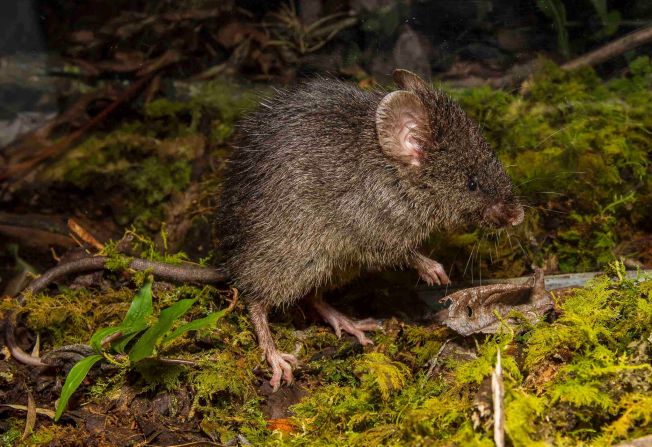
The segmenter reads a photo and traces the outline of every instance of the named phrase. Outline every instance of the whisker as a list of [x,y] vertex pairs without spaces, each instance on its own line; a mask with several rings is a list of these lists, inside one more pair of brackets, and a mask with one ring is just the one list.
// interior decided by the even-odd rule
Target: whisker
[[528,254],[526,252],[521,243],[519,239],[517,237],[517,242],[522,252],[523,252],[524,256],[528,261],[529,264],[530,262],[530,258]]
[[[497,261],[499,259],[498,252],[498,245],[496,240],[494,240],[494,244],[496,253],[496,257]],[[490,251],[491,253],[491,250]]]
[[[549,176],[550,178],[554,178],[558,177],[562,175],[571,174],[585,174],[585,172],[583,171],[562,171],[558,172],[553,175]],[[520,186],[531,182],[535,180],[537,180],[545,178],[545,177],[538,176],[517,184],[516,186]]]
[[555,210],[551,208],[540,208],[541,211],[543,211],[555,213],[564,215],[568,215],[570,213],[566,212],[557,210]]
[[[475,256],[475,252],[472,252],[471,265],[470,263],[471,271],[471,282],[473,282],[474,276],[474,270]],[[474,250],[478,247],[478,243],[476,241],[476,243],[474,246]]]
[[478,272],[480,285],[482,285],[482,276],[481,265],[482,267],[481,261],[480,246],[478,249]]
[[471,257],[472,251],[473,253],[473,247],[470,253],[462,275],[462,278],[464,278],[466,274]]
[[[450,278],[454,264],[455,261],[454,260],[452,264],[451,262],[451,265],[449,269],[448,276]],[[448,289],[450,284],[450,280],[448,284],[446,284],[445,290],[445,294],[443,295],[448,295]],[[458,252],[459,254],[459,249]],[[456,256],[457,258],[457,255]]]
[[[454,258],[452,263],[451,264],[448,275],[450,279],[450,277],[452,273],[452,270],[458,257],[461,250],[461,247],[458,247]],[[445,291],[445,295],[449,294],[448,293],[448,288],[450,284],[450,283],[446,285]]]
[[462,277],[464,278],[466,274],[469,264],[473,255],[474,250],[475,248],[475,244],[472,248],[472,249],[466,264],[465,267]]
[[542,140],[537,144],[534,149],[536,149],[540,147],[544,142],[551,138],[555,135],[561,132],[573,124],[571,123],[568,124],[558,129],[553,132],[548,136]]

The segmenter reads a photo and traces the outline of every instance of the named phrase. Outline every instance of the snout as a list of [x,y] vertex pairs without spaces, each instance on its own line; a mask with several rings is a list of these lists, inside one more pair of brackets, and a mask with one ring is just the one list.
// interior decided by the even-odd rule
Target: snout
[[521,223],[524,217],[524,208],[518,203],[509,204],[501,201],[490,206],[484,211],[483,218],[485,222],[500,227],[510,226],[515,226]]

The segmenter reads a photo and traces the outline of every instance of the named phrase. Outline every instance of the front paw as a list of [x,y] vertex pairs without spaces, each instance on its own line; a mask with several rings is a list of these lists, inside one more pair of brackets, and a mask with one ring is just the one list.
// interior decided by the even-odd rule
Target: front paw
[[417,265],[417,270],[420,276],[429,286],[438,285],[446,285],[450,283],[450,281],[442,265],[436,261],[421,255]]

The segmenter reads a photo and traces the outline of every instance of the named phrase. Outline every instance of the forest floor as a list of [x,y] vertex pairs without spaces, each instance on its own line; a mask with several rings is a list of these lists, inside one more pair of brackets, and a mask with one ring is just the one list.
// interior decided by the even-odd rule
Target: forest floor
[[[244,305],[231,288],[151,281],[147,274],[123,269],[131,256],[174,263],[217,264],[213,220],[224,161],[230,152],[234,122],[255,103],[260,89],[217,81],[173,84],[174,94],[122,105],[120,118],[103,124],[4,189],[0,226],[10,237],[0,256],[5,297],[0,305],[4,317],[20,307],[12,298],[32,275],[83,253],[104,253],[112,259],[111,270],[59,281],[57,286],[27,297],[14,335],[26,352],[37,345],[42,359],[53,359],[50,367],[22,366],[3,347],[0,375],[0,441],[9,445],[494,445],[494,407],[491,378],[501,356],[505,437],[511,445],[611,445],[652,434],[652,280],[642,275],[630,279],[625,272],[652,267],[652,94],[650,61],[641,57],[621,76],[605,82],[590,69],[567,73],[550,64],[515,93],[487,87],[448,90],[482,126],[491,145],[495,147],[528,207],[525,223],[508,234],[478,231],[434,236],[428,246],[450,270],[454,282],[531,274],[534,265],[542,267],[546,274],[602,270],[608,273],[575,290],[552,293],[553,307],[540,322],[515,314],[489,334],[460,335],[435,321],[440,306],[412,272],[371,273],[328,297],[335,306],[359,318],[373,317],[381,321],[383,330],[371,335],[374,345],[363,347],[350,337],[339,338],[305,307],[297,306],[272,315],[272,328],[281,350],[297,353],[300,363],[294,383],[273,394],[268,383],[270,371],[260,354]],[[68,406],[56,423],[52,419],[63,392]],[[64,386],[67,375],[79,378],[77,390]],[[119,327],[122,338],[105,341]]]

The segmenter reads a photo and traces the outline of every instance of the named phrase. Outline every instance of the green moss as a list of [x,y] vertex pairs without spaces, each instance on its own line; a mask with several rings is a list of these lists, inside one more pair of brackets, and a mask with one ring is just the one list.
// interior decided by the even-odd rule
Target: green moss
[[[217,326],[178,340],[167,348],[165,357],[182,357],[196,362],[196,367],[173,367],[144,363],[137,376],[123,369],[94,381],[88,397],[100,400],[121,392],[126,385],[138,392],[176,391],[182,388],[193,395],[191,414],[202,431],[213,439],[225,443],[242,433],[255,445],[345,445],[349,446],[492,445],[493,435],[490,422],[474,423],[475,400],[495,365],[497,352],[501,350],[505,391],[504,406],[507,438],[512,445],[610,445],[629,437],[643,435],[652,428],[652,370],[648,337],[652,330],[652,280],[626,280],[621,262],[610,266],[610,277],[600,277],[559,302],[559,318],[489,336],[477,336],[474,344],[453,338],[448,330],[405,324],[375,336],[376,346],[362,350],[359,345],[338,339],[324,326],[313,326],[300,333],[286,322],[271,325],[281,348],[290,352],[300,343],[299,359],[303,367],[296,373],[306,394],[292,409],[293,433],[269,432],[257,390],[261,379],[253,374],[257,366],[269,371],[259,353],[249,319],[242,307],[224,317]],[[86,291],[67,291],[55,300],[39,295],[31,298],[34,323],[64,344],[75,339],[70,326],[107,325],[106,315],[120,322],[127,306],[116,308],[112,301],[118,295],[127,303],[134,292],[104,292],[89,302]],[[212,288],[183,287],[155,289],[155,306],[161,309],[182,298],[196,297],[198,305],[186,318],[223,307],[227,294]],[[55,302],[72,307],[57,317]],[[438,366],[430,371],[430,360],[438,355]],[[194,343],[199,337],[209,348],[198,348]],[[455,348],[439,352],[445,341]]]
[[547,443],[540,439],[540,435],[537,431],[537,423],[543,415],[546,409],[546,400],[518,389],[509,389],[506,394],[504,406],[505,418],[505,432],[515,447],[545,446]]
[[22,435],[23,428],[21,428],[21,421],[13,418],[8,421],[9,428],[5,432],[0,435],[0,441],[4,447],[11,447],[16,446]]
[[[460,361],[448,362],[455,368],[455,380],[459,385],[474,384],[480,384],[484,379],[490,375],[496,363],[497,353],[499,349],[504,352],[507,345],[511,343],[512,339],[512,334],[505,335],[491,336],[486,339],[483,344],[477,346],[477,356],[474,360],[458,362]],[[523,379],[515,360],[512,356],[503,353],[502,357],[502,367],[507,377],[515,382],[519,382]]]
[[156,99],[144,105],[141,115],[120,123],[116,128],[106,133],[95,133],[70,150],[42,173],[42,180],[66,185],[107,199],[112,208],[112,213],[118,224],[127,227],[133,225],[138,231],[152,234],[157,232],[165,219],[171,196],[186,191],[191,181],[193,163],[208,151],[223,158],[227,154],[224,145],[233,132],[235,120],[255,103],[256,93],[222,81],[213,81],[190,86],[186,95]]
[[405,385],[408,378],[409,370],[406,365],[399,362],[395,362],[388,359],[383,353],[369,353],[356,360],[354,367],[354,372],[360,376],[363,387],[374,390],[379,392],[381,398],[386,402],[389,398],[391,393],[401,390]]

